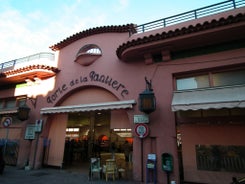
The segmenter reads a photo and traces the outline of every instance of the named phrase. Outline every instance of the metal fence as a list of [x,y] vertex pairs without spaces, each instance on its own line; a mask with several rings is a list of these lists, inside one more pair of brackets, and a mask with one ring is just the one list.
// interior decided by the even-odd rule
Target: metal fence
[[6,62],[0,64],[0,69],[1,73],[2,71],[10,68],[10,69],[15,67],[16,66],[28,63],[31,63],[35,61],[40,61],[41,59],[45,59],[50,61],[54,61],[54,55],[53,53],[43,52],[44,53],[40,53],[29,56],[22,58],[14,60],[13,60]]
[[240,172],[244,173],[245,171],[245,159],[241,157],[233,157],[229,156],[223,157],[219,159],[216,159],[212,157],[208,156],[198,156],[197,159],[197,166],[199,170],[217,171],[221,171],[221,170],[225,171],[234,172]]
[[0,147],[2,147],[4,159],[6,165],[9,165],[16,166],[17,164],[19,149],[19,141],[15,140],[0,139]]
[[[230,10],[238,8],[245,6],[245,0],[229,0],[223,2],[208,6],[190,11],[176,15],[161,19],[144,24],[135,27],[135,28],[137,32],[135,33],[141,33],[153,30],[159,28],[165,27],[183,22],[200,18],[211,15]],[[131,35],[135,32],[132,31],[134,30],[130,31],[130,35]]]
[[196,155],[197,167],[199,170],[216,171],[238,172],[245,173],[245,146],[231,145],[196,145]]

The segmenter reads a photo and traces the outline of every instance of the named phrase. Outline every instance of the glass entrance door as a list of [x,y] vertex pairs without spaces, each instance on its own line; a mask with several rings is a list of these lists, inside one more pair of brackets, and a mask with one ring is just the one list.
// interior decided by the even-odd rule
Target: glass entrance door
[[[132,136],[131,129],[121,128],[117,128],[111,129],[111,111],[94,111],[92,112],[73,113],[68,115],[68,120],[66,132],[66,141],[64,157],[64,167],[69,168],[80,167],[81,169],[84,165],[88,171],[89,166],[88,165],[90,158],[95,157],[100,157],[101,165],[105,164],[107,159],[115,159],[118,167],[126,169],[127,166],[127,171],[132,171],[132,145],[133,141]],[[125,141],[130,145],[127,148],[127,159],[125,156],[125,148],[126,150]]]
[[[92,157],[99,156],[100,152],[100,147],[102,143],[103,151],[108,150],[109,144],[106,143],[109,141],[110,133],[110,111],[98,112],[92,111],[90,112],[72,113],[68,115],[68,120],[66,132],[66,141],[64,159],[64,165],[72,165],[73,163],[84,162],[88,161]],[[97,138],[104,137],[103,143]],[[107,139],[104,138],[107,137]]]

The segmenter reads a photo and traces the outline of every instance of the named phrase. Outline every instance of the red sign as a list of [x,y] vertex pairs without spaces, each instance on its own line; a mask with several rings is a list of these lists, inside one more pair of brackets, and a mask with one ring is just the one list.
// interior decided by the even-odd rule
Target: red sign
[[148,125],[141,123],[139,125],[138,123],[135,127],[135,132],[139,137],[140,138],[144,138],[149,134],[149,130]]

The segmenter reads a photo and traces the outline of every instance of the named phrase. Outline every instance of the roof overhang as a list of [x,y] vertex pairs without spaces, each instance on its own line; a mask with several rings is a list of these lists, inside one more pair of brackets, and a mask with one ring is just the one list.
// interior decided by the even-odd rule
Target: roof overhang
[[241,85],[243,86],[222,87],[216,88],[212,88],[196,90],[180,91],[175,91],[173,95],[172,104],[172,111],[178,111],[197,110],[218,109],[227,108],[231,109],[232,108],[245,108],[245,86]]
[[34,80],[34,78],[45,79],[54,76],[60,71],[58,68],[50,66],[42,65],[28,65],[28,66],[11,70],[1,71],[0,80],[0,86],[5,85],[12,83],[13,84],[18,83],[25,82],[26,79]]
[[245,38],[244,34],[242,34],[245,27],[245,13],[240,13],[235,12],[228,17],[226,13],[222,18],[213,19],[209,20],[208,18],[199,19],[200,22],[192,21],[185,22],[184,24],[178,24],[171,26],[159,29],[145,33],[136,34],[132,36],[130,40],[122,44],[118,47],[116,52],[118,57],[123,61],[129,62],[138,59],[144,60],[146,55],[150,55],[163,52],[175,52],[190,49],[212,45],[231,42]]
[[4,109],[0,110],[0,115],[3,115],[14,114],[18,113],[19,109],[17,108],[12,108],[10,109]]
[[134,104],[136,104],[136,101],[134,100],[129,100],[125,101],[121,101],[109,102],[99,103],[85,104],[66,106],[52,107],[42,108],[40,111],[41,114],[48,114],[65,113],[71,113],[82,112],[95,111],[106,110],[125,109],[132,109]]

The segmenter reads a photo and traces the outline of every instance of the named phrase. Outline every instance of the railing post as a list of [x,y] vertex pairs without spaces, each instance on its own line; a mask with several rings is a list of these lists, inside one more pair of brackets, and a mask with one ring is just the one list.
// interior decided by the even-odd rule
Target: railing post
[[163,26],[166,27],[166,22],[164,18],[163,21]]
[[129,28],[128,33],[129,31],[129,37],[131,37],[131,30]]
[[194,10],[194,15],[195,19],[199,18],[197,16],[197,12],[198,11]]
[[131,29],[129,29],[129,36],[130,38],[132,34],[133,34]]
[[144,34],[144,25],[142,25],[142,31]]
[[232,0],[233,6],[235,10],[236,8],[236,4],[235,0]]

